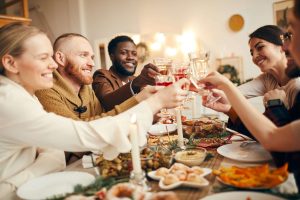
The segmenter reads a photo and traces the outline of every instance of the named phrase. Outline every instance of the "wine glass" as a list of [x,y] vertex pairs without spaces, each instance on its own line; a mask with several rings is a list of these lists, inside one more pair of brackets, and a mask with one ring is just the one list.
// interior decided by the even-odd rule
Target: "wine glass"
[[204,90],[205,86],[204,84],[200,84],[199,81],[207,76],[209,72],[209,66],[208,62],[210,54],[209,51],[208,51],[202,50],[204,51],[194,52],[189,54],[189,55],[191,62],[191,75],[190,79],[191,83],[195,86],[198,91],[199,94],[203,96],[207,96],[207,105],[211,104],[219,100],[222,97],[217,97],[213,96],[213,92],[210,90],[205,89]]
[[[154,65],[156,65],[159,71],[159,73],[155,78],[155,85],[159,87],[164,87],[169,85],[173,83],[173,79],[170,69],[172,65],[172,60],[167,58],[155,58],[153,61]],[[158,115],[158,116],[162,117],[166,117],[171,115],[167,110],[166,108],[163,108]]]
[[[184,78],[188,78],[190,68],[189,67],[189,63],[187,62],[173,62],[171,67],[170,70],[173,76],[173,82],[179,81],[180,79]],[[183,104],[175,109],[178,109],[182,110],[186,108],[182,105],[190,99],[188,97],[181,103]],[[182,86],[183,91],[184,90],[189,90],[190,83],[187,83]]]

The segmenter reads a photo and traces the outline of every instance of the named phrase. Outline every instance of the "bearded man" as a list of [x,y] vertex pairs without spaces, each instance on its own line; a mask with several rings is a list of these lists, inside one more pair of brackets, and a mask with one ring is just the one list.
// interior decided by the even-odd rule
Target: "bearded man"
[[117,36],[109,42],[108,47],[108,51],[112,64],[109,70],[104,69],[100,69],[95,72],[93,76],[93,82],[92,86],[95,93],[97,97],[106,110],[110,110],[116,105],[131,97],[135,94],[140,92],[141,89],[147,85],[155,85],[155,77],[158,73],[158,68],[152,64],[146,64],[142,70],[140,75],[136,77],[133,76],[136,70],[137,66],[137,48],[134,42],[130,37],[126,36]]
[[[88,121],[109,115],[112,116],[122,112],[137,104],[148,97],[152,91],[147,89],[134,97],[130,98],[119,105],[116,105],[111,111],[104,113],[105,111],[98,100],[90,86],[93,80],[92,75],[92,69],[94,66],[94,55],[93,50],[87,38],[79,34],[73,33],[67,33],[58,37],[54,43],[54,60],[58,63],[58,68],[54,71],[53,76],[54,84],[52,88],[36,92],[36,95],[46,111],[54,113],[77,120],[81,120]],[[68,164],[82,157],[85,153],[66,153],[66,160]]]

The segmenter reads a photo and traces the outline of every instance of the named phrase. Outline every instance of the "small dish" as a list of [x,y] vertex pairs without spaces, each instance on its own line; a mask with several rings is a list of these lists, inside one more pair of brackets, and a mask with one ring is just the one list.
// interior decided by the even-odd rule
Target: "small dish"
[[163,135],[168,133],[173,132],[177,129],[177,124],[155,124],[151,126],[149,131],[148,132],[149,134],[159,136],[159,135]]
[[179,181],[175,183],[169,185],[165,185],[164,182],[164,178],[162,178],[159,182],[159,187],[164,190],[169,190],[174,189],[180,186],[195,188],[200,188],[205,187],[209,185],[209,183],[205,178],[201,177],[200,176],[201,182],[202,183],[187,181]]
[[184,164],[191,167],[192,166],[199,166],[205,159],[207,153],[206,149],[202,148],[198,148],[196,149],[189,149],[182,151],[177,152],[175,155],[175,159],[176,161]]

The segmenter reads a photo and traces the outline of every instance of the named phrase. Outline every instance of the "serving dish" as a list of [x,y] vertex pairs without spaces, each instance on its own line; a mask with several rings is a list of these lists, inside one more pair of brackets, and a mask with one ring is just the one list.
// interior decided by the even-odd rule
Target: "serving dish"
[[202,148],[198,147],[200,148],[194,149],[189,149],[177,152],[175,155],[175,159],[176,161],[184,164],[188,166],[197,166],[199,165],[205,160],[207,152],[206,149]]

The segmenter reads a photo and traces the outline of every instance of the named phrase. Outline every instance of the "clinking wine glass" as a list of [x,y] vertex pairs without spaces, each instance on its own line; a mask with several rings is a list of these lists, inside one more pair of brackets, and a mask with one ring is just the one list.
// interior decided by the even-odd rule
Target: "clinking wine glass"
[[209,58],[210,55],[208,51],[200,51],[198,52],[194,52],[189,54],[189,55],[191,62],[191,66],[190,71],[191,69],[191,75],[190,79],[191,83],[195,86],[198,91],[199,94],[203,96],[207,96],[207,105],[211,104],[219,100],[221,98],[213,96],[213,92],[210,90],[205,89],[204,90],[205,86],[204,84],[200,84],[199,81],[207,76],[209,72],[209,66],[208,62]]
[[[167,58],[155,58],[153,61],[154,65],[156,65],[159,71],[159,73],[155,78],[155,85],[160,87],[164,87],[169,85],[173,83],[173,79],[170,69],[172,65],[172,60]],[[165,109],[161,109],[160,113],[157,115],[161,117],[166,117],[171,115],[167,110],[167,109],[163,108]]]
[[[189,67],[189,63],[187,62],[173,62],[171,67],[170,70],[173,76],[173,82],[176,82],[183,78],[188,78],[190,68]],[[181,103],[183,104],[175,109],[179,109],[182,110],[186,108],[182,105],[190,99],[188,97]],[[185,90],[189,90],[190,83],[186,83],[186,84],[182,86],[184,87],[181,89]]]

